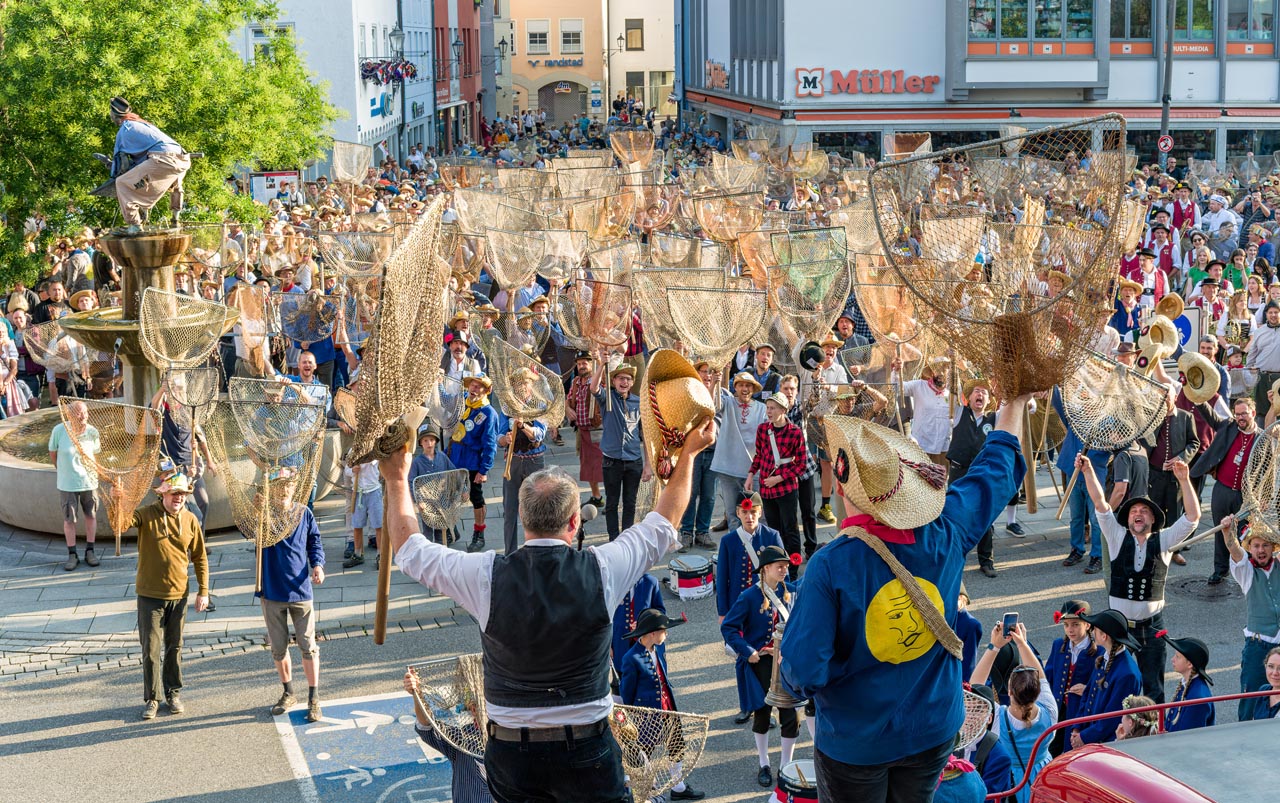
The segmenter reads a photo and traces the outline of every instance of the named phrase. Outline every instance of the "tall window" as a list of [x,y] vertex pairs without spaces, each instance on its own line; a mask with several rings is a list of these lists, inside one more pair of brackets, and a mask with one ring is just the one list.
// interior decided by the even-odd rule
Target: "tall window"
[[[1009,39],[1061,40],[1066,39],[1093,39],[1094,0],[968,0],[969,17],[968,22],[970,40]],[[1125,0],[1114,0],[1121,4]]]
[[272,28],[265,29],[258,26],[251,27],[252,43],[252,52],[254,61],[270,61],[274,59],[275,55],[273,44],[273,37],[278,35],[293,36],[293,23],[278,23]]
[[1215,13],[1214,0],[1177,0],[1175,16],[1175,41],[1212,41],[1214,37],[1214,19]]
[[625,49],[629,51],[644,51],[644,19],[625,19]]
[[561,19],[559,23],[560,29],[560,53],[565,54],[583,54],[583,19]]
[[1269,40],[1273,39],[1274,0],[1227,0],[1227,39],[1232,40]]
[[1152,0],[1112,0],[1111,38],[1118,40],[1152,39]]
[[549,20],[544,19],[540,20],[526,20],[527,45],[526,52],[531,55],[544,55],[550,53],[549,42]]
[[625,73],[626,91],[626,97],[635,98],[643,102],[644,97],[645,77],[645,73],[641,71],[629,71]]
[[367,53],[366,43],[365,39],[366,35],[366,25],[360,24],[358,30],[358,57],[362,59],[366,57]]

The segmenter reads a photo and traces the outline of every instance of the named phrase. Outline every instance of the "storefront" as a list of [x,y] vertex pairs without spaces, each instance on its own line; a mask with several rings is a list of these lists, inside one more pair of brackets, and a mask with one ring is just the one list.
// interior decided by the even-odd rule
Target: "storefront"
[[[1111,112],[1123,113],[1128,123],[1128,144],[1143,163],[1157,160],[1165,33],[1155,0],[922,0],[877,6],[873,15],[857,4],[834,6],[822,0],[759,0],[759,15],[730,15],[730,0],[680,0],[680,23],[686,34],[680,59],[686,107],[681,118],[722,132],[752,122],[796,127],[794,142],[810,141],[847,156],[856,152],[878,159],[885,135],[929,131],[935,151],[998,136],[1003,125],[1034,127]],[[1273,45],[1277,32],[1276,0],[1178,0],[1178,19],[1173,35],[1172,154],[1185,164],[1188,158],[1264,163],[1269,171],[1280,145],[1280,54]]]

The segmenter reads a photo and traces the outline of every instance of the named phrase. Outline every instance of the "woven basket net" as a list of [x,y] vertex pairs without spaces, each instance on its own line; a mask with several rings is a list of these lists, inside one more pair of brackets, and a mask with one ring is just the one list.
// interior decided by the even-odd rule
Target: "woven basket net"
[[704,359],[715,365],[725,365],[741,345],[750,341],[763,327],[767,310],[767,298],[765,293],[758,291],[734,290],[711,290],[695,288],[673,287],[667,290],[668,315],[674,329],[694,360]]
[[324,340],[334,334],[340,307],[336,301],[317,290],[304,293],[272,293],[272,305],[282,333],[290,339],[307,344]]
[[[907,287],[934,313],[931,325],[981,373],[992,378],[1002,398],[1048,389],[1074,373],[1084,359],[1086,348],[1112,311],[1116,265],[1127,225],[1122,203],[1126,179],[1123,158],[1106,158],[1106,154],[1124,146],[1125,125],[1122,116],[1113,114],[1064,125],[1052,126],[1001,140],[878,164],[871,174],[871,196],[884,251]],[[1004,149],[1002,189],[1025,210],[1024,224],[1030,230],[1020,241],[1033,247],[1002,253],[988,266],[974,264],[980,242],[996,221],[965,201],[963,163],[972,153],[989,153],[995,146]],[[1066,276],[1065,288],[1050,297],[1037,297],[1029,281],[1041,270],[1055,270]],[[1102,155],[1086,172],[1071,174],[1063,166],[1069,152],[1082,153],[1089,148]],[[1073,215],[1062,212],[1045,223],[1033,201],[1047,198],[1078,213],[1078,224],[1067,225]],[[902,249],[909,236],[919,244],[920,257]]]
[[[151,488],[155,476],[161,441],[162,422],[160,414],[155,410],[103,400],[84,400],[61,398],[59,402],[59,414],[83,466],[98,482],[100,495],[105,498],[109,524],[116,538],[116,555],[120,554],[120,537],[131,525],[133,513]],[[75,412],[82,404],[86,414],[83,419]],[[97,449],[92,448],[93,435],[97,435]]]
[[[298,402],[242,402],[234,401],[215,401],[203,427],[211,458],[225,487],[236,527],[246,537],[262,548],[270,547],[291,534],[297,528],[312,492],[322,451],[323,410],[316,414],[316,406]],[[307,425],[318,418],[320,425],[307,432]],[[229,383],[250,382],[256,381],[232,378]]]
[[1066,421],[1088,447],[1113,451],[1125,448],[1138,439],[1153,433],[1165,419],[1168,394],[1167,388],[1141,374],[1092,352],[1086,352],[1085,359],[1076,372],[1065,381],[1061,389]]
[[355,431],[344,462],[353,466],[394,451],[413,437],[400,421],[421,405],[440,375],[441,341],[437,334],[444,330],[445,300],[450,268],[435,256],[445,202],[441,195],[428,207],[384,266],[376,321],[361,364],[362,380],[357,390]]
[[489,375],[493,382],[493,395],[505,416],[525,422],[539,421],[550,427],[559,425],[564,417],[564,388],[559,375],[532,357],[496,338],[487,338],[483,345],[489,361]]
[[1263,432],[1262,436],[1255,439],[1241,487],[1243,499],[1241,518],[1247,517],[1252,532],[1260,535],[1273,543],[1280,543],[1280,475],[1275,466],[1280,456],[1280,429],[1274,425]]
[[269,364],[268,311],[270,294],[267,288],[240,282],[235,284],[227,297],[227,305],[238,312],[238,321],[234,331],[236,339],[241,343],[247,356],[236,361],[236,373],[241,376],[264,377],[268,375]]
[[464,505],[468,501],[470,489],[469,472],[464,468],[416,477],[414,481],[412,491],[415,508],[419,517],[428,528],[439,530],[451,530],[458,521]]
[[210,409],[212,402],[217,398],[222,380],[222,373],[216,365],[196,368],[184,369],[171,369],[164,375],[164,386],[170,414],[180,425],[188,429],[194,429],[202,425]]
[[349,142],[335,140],[333,144],[331,164],[334,182],[359,182],[363,180],[373,163],[373,150],[372,146]]
[[57,319],[40,324],[28,326],[23,332],[24,343],[32,360],[57,373],[75,374],[85,376],[89,374],[89,354],[86,348],[63,330]]

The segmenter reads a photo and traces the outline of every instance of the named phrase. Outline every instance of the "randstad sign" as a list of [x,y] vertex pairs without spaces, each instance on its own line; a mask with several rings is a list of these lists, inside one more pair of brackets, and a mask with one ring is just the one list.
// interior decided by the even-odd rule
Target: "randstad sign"
[[796,97],[820,98],[827,95],[933,94],[941,80],[940,76],[934,75],[929,76],[909,75],[902,70],[856,70],[843,71],[837,70],[796,68]]

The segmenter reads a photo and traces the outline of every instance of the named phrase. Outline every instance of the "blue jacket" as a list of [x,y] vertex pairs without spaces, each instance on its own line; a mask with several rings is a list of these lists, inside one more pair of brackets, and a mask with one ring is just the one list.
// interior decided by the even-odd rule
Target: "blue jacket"
[[[736,529],[722,536],[719,543],[716,570],[716,599],[717,615],[724,617],[741,593],[758,580],[758,573],[753,567]],[[784,546],[779,533],[761,522],[750,540],[756,553],[766,545]]]
[[412,460],[409,472],[409,482],[411,489],[414,480],[418,477],[452,470],[456,468],[447,455],[437,447],[434,460],[429,460],[423,452],[418,452]]
[[[662,710],[660,683],[664,682],[671,704],[670,710],[676,710],[673,688],[670,685],[664,650],[659,645],[652,654],[637,641],[623,658],[620,673],[620,694],[623,704],[647,708]],[[661,669],[660,675],[655,666],[655,662]]]
[[[817,710],[816,747],[840,762],[860,765],[883,764],[935,747],[958,733],[964,718],[961,663],[940,646],[909,605],[888,565],[860,540],[843,537],[827,544],[810,560],[804,585],[782,642],[782,678],[797,697],[814,699]],[[915,544],[885,544],[943,609],[947,622],[955,628],[960,583],[966,557],[1016,491],[1026,469],[1018,439],[1000,430],[991,433],[966,475],[950,485],[940,518],[914,530]]]
[[461,441],[451,443],[449,457],[457,467],[487,475],[492,467],[497,449],[497,413],[488,403],[471,411],[467,418],[461,422],[467,432]]
[[976,652],[984,634],[981,622],[967,610],[960,610],[957,615],[955,631],[963,643],[962,678],[968,681],[976,664]]
[[621,675],[623,668],[623,660],[634,644],[635,640],[623,638],[624,634],[631,632],[640,613],[649,608],[657,608],[665,614],[666,610],[657,579],[646,573],[640,577],[635,586],[626,594],[613,615],[612,648],[612,659],[615,670]]
[[[1274,707],[1270,706],[1270,697],[1259,697],[1251,700],[1253,705],[1252,714],[1245,720],[1258,720],[1275,718],[1280,711],[1280,705]],[[1264,684],[1257,689],[1258,691],[1269,690],[1272,688],[1270,684]]]
[[[1069,641],[1064,637],[1055,639],[1049,655],[1044,663],[1045,676],[1059,705],[1059,721],[1064,721],[1081,715],[1081,707],[1091,685],[1096,670],[1097,647],[1091,644],[1081,654],[1073,669],[1070,663]],[[1086,690],[1081,694],[1068,694],[1066,690],[1077,684],[1084,684]]]
[[1013,761],[1008,749],[1002,740],[997,740],[988,753],[985,762],[979,769],[987,794],[995,794],[1008,791],[1014,787],[1012,772]]
[[[1132,653],[1126,648],[1113,661],[1109,672],[1105,671],[1105,666],[1095,671],[1093,679],[1077,715],[1083,716],[1122,711],[1124,697],[1142,693],[1142,683],[1140,670]],[[1085,743],[1104,743],[1114,740],[1119,718],[1110,718],[1089,723],[1076,729]]]
[[[1200,704],[1168,709],[1165,714],[1166,732],[1182,731],[1202,727],[1214,725],[1216,721],[1215,703],[1209,702]],[[1202,677],[1196,675],[1191,679],[1183,696],[1175,699],[1188,700],[1202,699],[1213,696],[1210,686]]]
[[[527,451],[516,453],[528,456],[532,456],[544,453],[546,449],[545,438],[547,426],[540,421],[535,421],[529,423],[535,433],[532,448]],[[496,434],[498,438],[511,432],[511,420],[499,408],[494,408],[498,421]]]
[[[721,627],[723,641],[737,654],[735,668],[740,710],[753,711],[765,705],[764,699],[767,689],[762,688],[748,660],[753,653],[770,643],[773,636],[775,611],[771,605],[767,611],[760,611],[766,598],[757,582],[741,593],[725,617]],[[788,581],[785,588],[794,594],[795,586]]]
[[299,602],[313,599],[313,589],[311,579],[311,568],[325,565],[325,556],[319,530],[312,512],[303,505],[299,523],[290,535],[273,545],[262,550],[262,590],[254,595],[276,602]]

